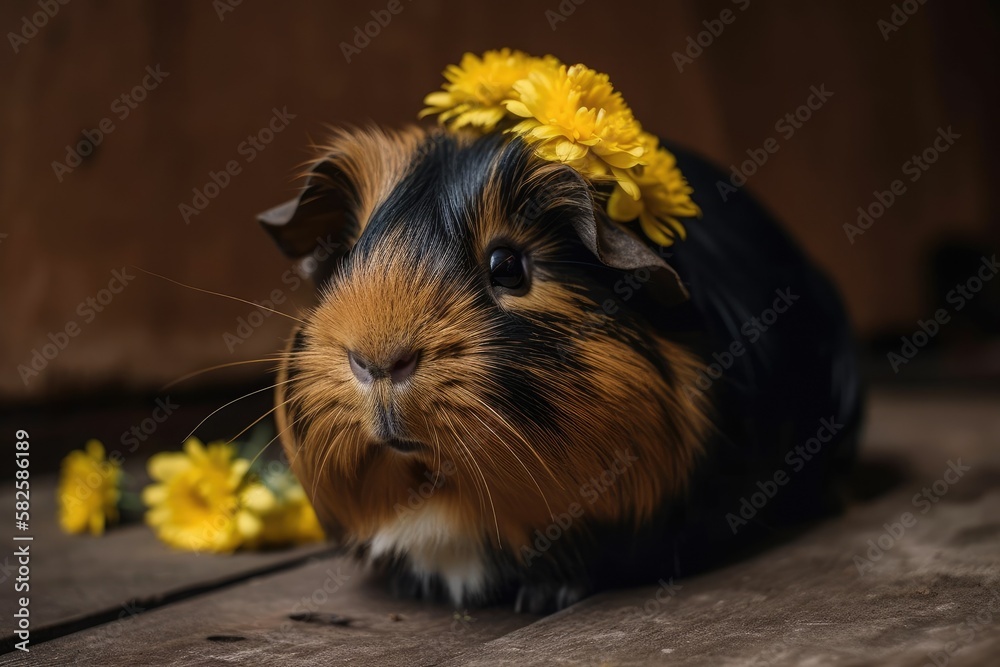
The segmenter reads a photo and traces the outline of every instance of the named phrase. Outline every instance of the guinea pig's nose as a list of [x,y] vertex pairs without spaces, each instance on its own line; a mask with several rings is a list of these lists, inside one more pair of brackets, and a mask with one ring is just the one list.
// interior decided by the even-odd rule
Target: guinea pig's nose
[[392,383],[401,383],[412,375],[416,365],[418,354],[411,351],[403,350],[393,355],[384,363],[373,362],[353,351],[348,351],[349,364],[353,373],[359,382],[363,384],[370,384],[375,380],[388,377]]

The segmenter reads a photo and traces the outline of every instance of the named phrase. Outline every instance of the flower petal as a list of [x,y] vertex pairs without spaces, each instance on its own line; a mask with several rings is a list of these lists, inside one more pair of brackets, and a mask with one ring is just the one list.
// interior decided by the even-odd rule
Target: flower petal
[[99,440],[91,439],[85,444],[85,451],[89,457],[97,461],[102,461],[105,457],[105,450],[103,445]]
[[669,246],[673,244],[673,238],[666,233],[666,229],[663,224],[650,214],[644,213],[640,218],[641,227],[646,236],[655,243],[661,246]]
[[151,507],[162,504],[168,499],[169,495],[168,489],[165,484],[153,484],[145,487],[142,491],[141,497],[144,504]]
[[622,170],[616,168],[612,168],[612,172],[616,179],[618,186],[622,188],[629,196],[636,200],[640,199],[641,195],[641,191],[638,185],[632,178],[631,174]]
[[170,452],[164,452],[153,455],[147,463],[147,470],[150,477],[157,481],[166,481],[180,474],[190,466],[190,459],[182,453]]
[[505,100],[503,104],[507,111],[517,116],[526,117],[530,117],[533,115],[524,103],[518,100]]
[[626,222],[633,220],[640,216],[643,210],[643,206],[642,201],[633,198],[621,188],[619,184],[612,193],[608,201],[607,210],[610,218],[615,221]]

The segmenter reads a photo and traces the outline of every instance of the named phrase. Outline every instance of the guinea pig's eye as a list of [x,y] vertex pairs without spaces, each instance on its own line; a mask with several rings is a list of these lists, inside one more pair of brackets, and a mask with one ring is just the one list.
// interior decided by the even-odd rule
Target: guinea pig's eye
[[498,247],[492,251],[489,258],[491,284],[516,292],[524,293],[527,287],[527,280],[525,264],[521,253],[506,247]]

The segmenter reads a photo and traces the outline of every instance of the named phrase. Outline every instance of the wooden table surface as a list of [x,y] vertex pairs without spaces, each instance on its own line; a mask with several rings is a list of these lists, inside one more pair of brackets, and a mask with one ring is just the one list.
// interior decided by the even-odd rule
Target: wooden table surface
[[[267,664],[474,665],[600,664],[769,665],[996,665],[1000,655],[1000,396],[877,392],[871,402],[863,454],[866,488],[882,490],[856,502],[848,511],[779,546],[731,566],[667,585],[602,593],[547,617],[514,614],[510,609],[456,610],[443,606],[393,598],[353,563],[322,546],[275,552],[212,556],[172,552],[141,525],[120,528],[99,539],[61,535],[56,527],[53,493],[32,498],[36,529],[32,546],[31,601],[32,639],[30,654],[13,650],[11,556],[0,566],[3,593],[0,664],[201,665]],[[970,468],[924,515],[915,510],[912,498],[958,460]],[[916,523],[860,575],[857,559],[907,510],[916,514]]]

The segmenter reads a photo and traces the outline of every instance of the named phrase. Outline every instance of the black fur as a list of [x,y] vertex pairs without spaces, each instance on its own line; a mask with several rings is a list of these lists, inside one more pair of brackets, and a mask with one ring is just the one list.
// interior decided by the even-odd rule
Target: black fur
[[[642,353],[667,377],[672,371],[641,332],[650,325],[661,334],[695,349],[705,363],[729,366],[703,390],[711,394],[715,429],[682,502],[666,503],[661,513],[642,527],[587,525],[552,542],[532,545],[539,553],[525,567],[508,552],[493,553],[493,567],[504,583],[497,593],[513,595],[526,610],[541,611],[558,608],[598,588],[689,575],[838,508],[837,485],[853,462],[862,409],[862,395],[850,328],[842,304],[831,284],[796,246],[767,211],[742,190],[723,201],[716,186],[727,177],[703,159],[677,146],[664,144],[676,155],[679,167],[691,185],[704,217],[686,222],[688,237],[669,250],[669,261],[690,293],[690,301],[667,308],[647,284],[602,327],[602,334],[620,337]],[[518,224],[536,224],[563,247],[555,272],[595,304],[614,296],[613,285],[627,273],[602,264],[574,232],[572,205],[532,212],[530,202],[545,199],[545,192],[522,187],[532,159],[529,147],[494,133],[465,146],[448,133],[431,135],[401,183],[375,211],[359,241],[348,255],[345,268],[369,255],[380,240],[405,226],[406,249],[415,264],[429,257],[451,279],[464,282],[481,279],[482,258],[475,257],[467,234],[493,165],[498,163],[503,192],[509,193],[507,217]],[[520,419],[554,431],[558,406],[533,387],[519,362],[537,357],[553,372],[582,376],[574,339],[555,341],[528,319],[498,311],[507,333],[490,352],[507,363],[500,364],[490,404],[514,406]],[[786,456],[815,436],[825,419],[841,425],[835,436],[796,472]],[[753,342],[743,327],[771,307],[778,291],[790,291],[796,301]],[[791,478],[750,519],[740,515],[742,498],[751,498],[781,470]],[[332,264],[316,274],[323,280],[335,273]],[[478,307],[495,309],[485,291]],[[403,573],[400,588],[410,591],[414,586]],[[743,354],[732,355],[733,343],[741,343]],[[419,592],[431,595],[435,586],[424,584]]]
[[[788,534],[803,522],[824,516],[840,508],[842,483],[855,457],[863,409],[863,398],[853,339],[842,303],[829,281],[803,254],[770,214],[743,190],[722,200],[716,184],[728,182],[726,175],[701,158],[677,146],[666,143],[692,187],[704,218],[687,223],[688,238],[672,247],[670,261],[691,293],[691,301],[665,310],[639,292],[630,306],[672,337],[696,348],[708,365],[725,359],[734,341],[742,343],[744,350],[708,389],[713,399],[716,432],[694,473],[685,503],[667,505],[661,515],[638,532],[624,526],[595,526],[572,541],[555,541],[542,557],[520,574],[530,588],[551,589],[553,582],[578,585],[582,580],[593,589],[691,575]],[[742,329],[747,322],[772,307],[776,290],[789,290],[798,299],[753,343]],[[744,518],[742,500],[760,492],[757,482],[768,485],[779,470],[790,477],[752,518]],[[793,452],[816,435],[823,420],[832,421],[841,428],[808,462]],[[497,552],[498,567],[518,569],[510,555]],[[788,461],[789,455],[796,459],[797,472]],[[548,609],[559,608],[553,596]]]

